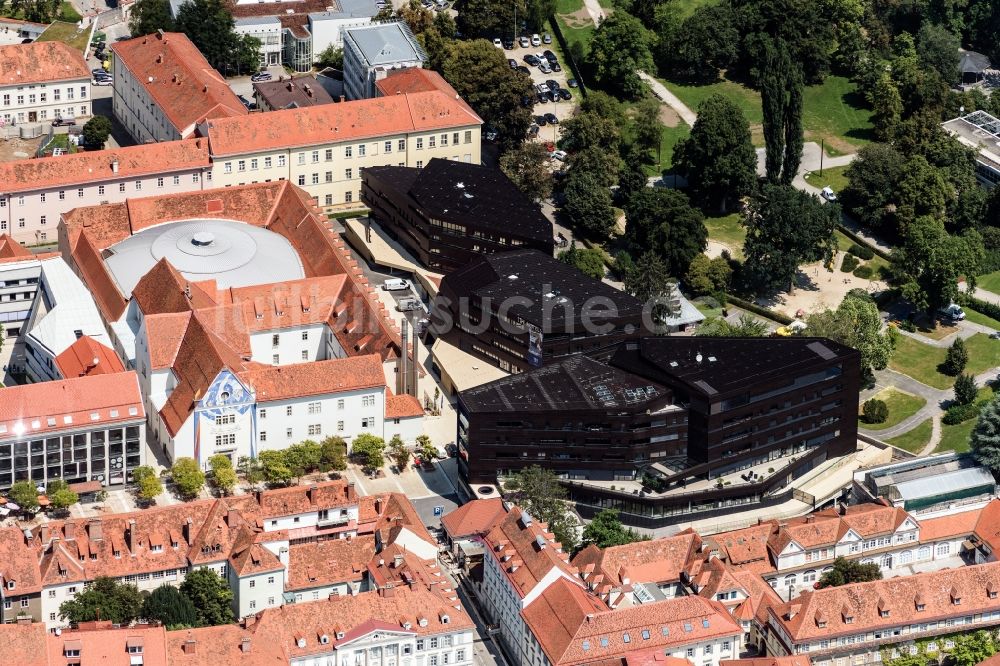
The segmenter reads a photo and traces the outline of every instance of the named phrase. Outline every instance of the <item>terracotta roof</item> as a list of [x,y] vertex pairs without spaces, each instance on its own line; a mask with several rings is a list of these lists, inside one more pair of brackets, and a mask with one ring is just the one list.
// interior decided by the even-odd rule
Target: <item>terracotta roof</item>
[[719,666],[811,666],[811,661],[807,656],[799,655],[791,655],[793,656],[747,658],[743,659],[727,660],[720,660]]
[[[997,599],[991,599],[986,587],[992,584],[994,590],[1000,589],[1000,561],[864,583],[859,583],[805,592],[790,603],[771,609],[771,615],[796,643],[841,635],[864,633],[880,627],[898,627],[914,622],[928,622],[951,617],[972,615],[997,607]],[[884,610],[890,611],[888,617],[881,617]],[[960,606],[953,603],[956,598],[960,599]]]
[[77,429],[95,424],[142,420],[145,414],[136,372],[123,372],[112,374],[101,374],[40,383],[12,386],[2,389],[4,399],[0,401],[0,439],[10,439],[23,434],[30,436],[36,433],[57,432],[70,428]]
[[[988,544],[994,553],[1000,551],[1000,500],[994,499],[982,509],[975,526],[975,534],[983,541]],[[960,513],[959,516],[950,516],[958,524]],[[924,538],[922,532],[920,537]]]
[[705,537],[706,543],[709,549],[717,548],[724,559],[732,565],[743,565],[762,562],[770,569],[771,567],[768,540],[775,528],[774,523],[768,522],[741,529],[717,534]]
[[229,624],[194,629],[168,632],[166,636],[168,658],[170,666],[227,666],[233,664],[242,664],[246,666],[285,666],[289,663],[287,656],[281,647],[259,633],[259,623],[246,628],[236,625]]
[[191,316],[191,312],[154,314],[145,317],[143,323],[146,329],[147,348],[149,353],[151,370],[167,368],[172,366],[179,350]]
[[[37,561],[33,558],[23,556],[26,543],[24,534],[17,527],[0,528],[0,583],[8,594],[15,594],[19,595],[37,593],[41,591],[41,577]],[[14,582],[15,586],[12,590],[8,589],[10,580]]]
[[89,87],[91,75],[81,52],[62,42],[56,41],[35,41],[28,44],[0,45],[0,85],[24,85],[40,83],[85,79],[84,83]]
[[244,576],[281,570],[285,567],[271,551],[258,543],[248,543],[249,539],[252,539],[252,535],[248,529],[243,531],[241,537],[230,556],[229,561],[235,573],[239,576]]
[[65,350],[55,358],[55,363],[63,377],[67,378],[124,372],[125,368],[118,356],[108,347],[96,341],[89,336],[83,335]]
[[[95,151],[88,151],[54,157],[44,157],[0,163],[0,186],[5,193],[31,191],[61,186],[76,187],[86,183],[129,178],[152,174],[166,175],[175,172],[211,167],[206,139],[188,139]],[[112,167],[117,162],[117,173]]]
[[312,277],[278,283],[226,289],[218,293],[217,300],[221,303],[241,304],[244,312],[244,325],[251,331],[268,330],[327,323],[331,318],[348,277],[341,274]]
[[441,74],[431,69],[412,67],[389,71],[384,78],[378,80],[375,84],[381,95],[386,96],[424,92],[439,91],[461,102],[470,113],[475,113],[457,93]]
[[247,111],[225,80],[208,62],[201,53],[183,33],[161,33],[113,43],[111,49],[122,64],[132,73],[134,80],[144,88],[184,139],[193,132],[193,126],[207,118],[247,115]]
[[47,631],[45,625],[41,623],[21,624],[0,624],[0,654],[7,663],[23,666],[49,666],[46,651]]
[[[701,538],[691,531],[673,536],[601,549],[592,544],[577,553],[571,563],[582,572],[587,565],[594,564],[593,574],[603,574],[605,582],[618,586],[637,583],[659,583],[679,581],[681,572],[686,570],[690,561],[695,557],[701,546]],[[584,577],[589,580],[590,574]]]
[[[392,541],[400,529],[405,528],[429,544],[436,546],[438,541],[430,534],[416,510],[406,496],[400,493],[386,493],[381,495],[375,495],[363,496],[359,498],[359,522],[365,523],[374,522],[376,529],[382,532],[384,541]],[[385,535],[391,537],[386,540]]]
[[238,373],[239,378],[255,392],[258,402],[282,400],[293,397],[301,397],[347,391],[385,387],[385,377],[379,356],[375,354],[339,358],[280,366],[264,366]]
[[817,513],[780,521],[770,540],[769,545],[776,556],[782,553],[788,545],[793,541],[805,549],[837,543],[846,531],[845,527],[838,516],[822,515]]
[[306,486],[300,485],[266,491],[258,494],[258,501],[261,511],[261,516],[265,519],[278,516],[289,516],[338,507],[344,507],[359,504],[359,499],[353,485],[341,480]]
[[216,305],[212,299],[180,274],[166,258],[161,258],[148,272],[139,279],[132,291],[131,296],[144,315],[187,312],[202,307],[210,307]]
[[424,410],[419,401],[416,397],[408,394],[402,394],[398,395],[387,393],[385,400],[385,419],[421,417],[424,415]]
[[29,258],[33,257],[32,253],[23,247],[9,235],[5,233],[0,235],[0,259],[10,259]]
[[282,78],[277,80],[256,82],[252,83],[253,90],[267,106],[273,109],[280,109],[313,106],[320,104],[329,104],[335,102],[329,93],[322,87],[314,76],[309,75],[291,78]]
[[583,664],[606,659],[622,658],[637,646],[673,651],[690,644],[702,643],[709,639],[742,635],[742,630],[721,604],[696,596],[688,596],[607,611],[597,599],[566,580],[559,580],[548,587],[522,611],[522,615],[551,663],[557,665]]
[[341,583],[356,582],[360,583],[364,578],[368,562],[376,554],[376,544],[374,536],[359,536],[349,539],[331,539],[290,545],[289,550],[289,563],[285,583],[285,591],[292,591],[309,589]]
[[385,137],[417,131],[478,125],[483,122],[463,101],[438,90],[394,96],[252,114],[229,118],[216,118],[209,121],[207,132],[215,159],[233,155],[277,149],[286,149],[331,142]]
[[47,638],[48,663],[52,666],[67,664],[66,650],[69,646],[80,651],[81,665],[100,664],[108,666],[127,666],[130,662],[129,646],[141,646],[142,666],[167,666],[166,644],[166,629],[160,625],[155,627],[139,625],[133,627],[111,628],[109,623],[92,623],[102,628],[87,630],[63,630],[60,636],[50,634]]
[[932,542],[948,537],[967,536],[977,532],[977,525],[986,508],[995,505],[1000,508],[1000,503],[995,500],[984,508],[933,518],[924,518],[919,521],[919,536],[921,542]]
[[663,650],[654,648],[643,650],[637,650],[627,653],[624,658],[625,666],[690,666],[691,662],[686,659],[665,655]]
[[370,579],[376,588],[416,585],[425,586],[440,593],[445,600],[451,599],[455,593],[448,578],[442,576],[440,568],[435,560],[424,560],[397,543],[393,543],[372,557],[368,563],[367,569]]
[[[75,266],[77,272],[88,287],[105,321],[117,321],[125,309],[127,302],[117,287],[104,263],[99,251],[94,245],[89,235],[77,233],[63,257],[71,266]],[[61,241],[66,227],[64,223],[60,228],[60,239]],[[63,222],[67,220],[69,214],[63,214]]]
[[495,558],[516,592],[523,598],[554,568],[560,569],[566,576],[575,577],[576,568],[570,565],[568,554],[562,551],[562,547],[547,530],[547,526],[532,518],[518,507],[513,507],[484,538],[484,544],[490,555]]
[[498,521],[506,512],[502,500],[498,497],[486,499],[476,499],[461,506],[450,512],[441,518],[441,525],[452,539],[457,539],[472,536],[482,536],[489,532]]

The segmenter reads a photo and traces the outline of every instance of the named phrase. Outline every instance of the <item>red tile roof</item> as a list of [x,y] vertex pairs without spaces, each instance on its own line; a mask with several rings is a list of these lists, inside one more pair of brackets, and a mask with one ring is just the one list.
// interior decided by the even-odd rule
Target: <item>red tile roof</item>
[[85,83],[89,88],[91,75],[81,52],[62,42],[56,41],[37,42],[0,46],[0,85],[26,85],[40,83],[85,79]]
[[575,579],[576,568],[570,565],[568,554],[562,551],[562,547],[547,530],[547,525],[531,518],[518,507],[514,507],[484,536],[484,545],[512,584],[514,590],[523,598],[554,568]]
[[768,570],[773,568],[768,547],[768,540],[772,533],[776,529],[774,523],[768,522],[741,529],[704,537],[708,550],[718,549],[720,556],[732,565],[743,567],[751,566]]
[[[1000,552],[1000,500],[994,499],[982,509],[975,526],[975,534],[983,541],[988,544],[994,553]],[[957,516],[950,516],[958,523],[960,518]]]
[[[976,532],[977,525],[985,509],[976,509],[974,510],[933,518],[926,518],[919,521],[920,528],[919,535],[921,542],[931,542],[950,537],[968,536]],[[988,507],[995,504],[1000,508],[1000,503],[995,500]]]
[[341,480],[306,486],[300,485],[260,492],[257,497],[261,512],[263,519],[280,516],[289,516],[338,507],[345,507],[358,504],[359,500],[353,485]]
[[673,536],[601,549],[592,544],[580,551],[571,562],[589,582],[592,576],[603,575],[603,582],[616,587],[637,583],[662,583],[679,581],[681,572],[686,570],[692,559],[696,557],[701,545],[701,537],[690,531]]
[[374,139],[423,130],[466,127],[482,124],[482,120],[456,95],[434,90],[341,103],[260,113],[228,118],[216,118],[209,121],[207,133],[215,159],[233,155],[351,140]]
[[393,418],[398,419],[405,418],[422,417],[425,411],[416,397],[408,394],[395,395],[388,392],[385,399],[385,419]]
[[29,258],[33,256],[32,253],[23,247],[9,235],[5,233],[0,235],[0,259],[12,259]]
[[805,516],[778,521],[769,521],[779,527],[772,534],[769,544],[775,555],[780,554],[792,540],[804,549],[835,545],[850,529],[863,538],[891,534],[910,517],[904,509],[877,502],[845,507],[843,515],[835,508],[818,511]]
[[[54,157],[48,157],[0,163],[0,179],[4,192],[18,192],[31,191],[62,186],[75,187],[88,183],[110,180],[130,178],[154,174],[170,174],[175,172],[209,168],[211,164],[207,139],[188,139],[95,151],[88,151]],[[117,173],[112,167],[117,162]]]
[[356,356],[280,366],[264,366],[239,372],[238,376],[245,384],[254,390],[258,402],[264,402],[339,392],[385,387],[385,377],[379,356],[375,354]]
[[763,657],[729,660],[720,660],[719,666],[811,666],[811,661],[807,656],[799,655],[791,655],[793,656],[769,657]]
[[247,111],[225,80],[208,62],[184,33],[161,33],[113,43],[111,49],[119,60],[131,73],[137,83],[145,88],[151,98],[160,108],[165,116],[184,138],[190,136],[196,124],[206,119],[234,116],[247,116]]
[[506,512],[501,498],[490,498],[473,500],[457,508],[441,518],[441,524],[451,539],[458,539],[473,536],[482,536],[488,533]]
[[4,398],[0,403],[0,425],[3,429],[0,439],[12,439],[24,434],[31,436],[37,433],[56,432],[99,424],[143,420],[145,415],[136,373],[131,371],[112,374],[101,374],[40,383],[12,386],[2,389]]
[[79,650],[82,666],[97,664],[104,666],[129,666],[132,655],[128,651],[128,646],[141,646],[142,666],[167,666],[166,643],[166,629],[161,626],[153,627],[140,625],[133,627],[111,628],[109,623],[84,623],[97,625],[102,628],[86,630],[63,630],[60,636],[50,634],[47,638],[48,665],[53,666],[67,664],[66,649],[71,648]]
[[108,347],[96,341],[89,336],[83,335],[65,350],[55,358],[55,363],[62,376],[67,378],[124,372],[125,368],[118,356]]
[[[771,615],[795,642],[833,638],[840,635],[864,633],[882,627],[899,627],[915,622],[930,622],[952,617],[973,615],[997,607],[998,600],[990,597],[989,590],[1000,591],[1000,561],[869,582],[846,585],[805,592],[794,600],[771,610]],[[887,618],[881,615],[888,610]]]
[[49,666],[46,654],[46,647],[47,633],[45,625],[41,623],[34,623],[30,624],[0,624],[0,652],[5,662],[22,666]]
[[696,596],[679,597],[653,603],[608,610],[597,599],[567,580],[559,580],[551,585],[522,611],[522,616],[552,664],[558,666],[590,663],[603,660],[623,658],[639,644],[645,649],[656,648],[668,652],[689,645],[729,636],[737,638],[743,631],[721,604]]
[[475,113],[444,78],[441,74],[431,69],[413,67],[389,71],[384,78],[377,81],[375,85],[381,96],[388,96],[424,92],[438,91],[461,102],[470,113]]
[[285,591],[296,591],[343,583],[360,583],[364,579],[369,560],[376,554],[376,543],[373,535],[344,539],[333,539],[290,545],[289,550],[289,563],[285,583]]

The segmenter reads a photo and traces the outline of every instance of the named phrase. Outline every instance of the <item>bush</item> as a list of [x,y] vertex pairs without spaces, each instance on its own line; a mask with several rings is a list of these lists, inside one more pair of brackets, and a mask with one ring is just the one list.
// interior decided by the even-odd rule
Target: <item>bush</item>
[[900,327],[903,331],[914,333],[917,329],[914,323],[911,319],[907,319],[900,322]]
[[950,406],[946,411],[941,423],[947,425],[954,425],[962,423],[978,416],[981,407],[978,404],[973,403],[969,404],[955,404]]
[[860,264],[859,260],[851,254],[846,254],[843,259],[841,266],[841,271],[846,273],[850,273],[854,271]]
[[735,306],[749,311],[781,324],[786,325],[791,324],[793,319],[779,312],[771,310],[727,293],[727,298],[728,302]]
[[874,272],[871,267],[866,265],[862,265],[853,271],[853,275],[860,278],[865,279],[869,279],[873,276]]
[[854,243],[849,247],[847,251],[854,256],[864,260],[870,260],[874,258],[875,254],[871,248]]
[[873,398],[866,401],[863,405],[863,413],[866,423],[873,424],[883,423],[888,419],[889,411],[887,404],[883,401],[878,399]]

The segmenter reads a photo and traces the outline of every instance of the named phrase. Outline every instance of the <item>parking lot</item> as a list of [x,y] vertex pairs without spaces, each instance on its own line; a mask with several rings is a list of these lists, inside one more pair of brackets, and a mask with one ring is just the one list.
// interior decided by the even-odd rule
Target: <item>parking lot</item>
[[[579,88],[569,88],[567,81],[574,76],[561,52],[554,38],[551,44],[523,47],[519,43],[515,43],[515,48],[509,50],[504,49],[505,58],[516,60],[518,65],[527,67],[534,85],[543,84],[550,79],[557,82],[560,88],[567,89],[572,96],[570,100],[559,99],[542,103],[536,99],[531,113],[536,117],[548,113],[553,113],[560,122],[572,116],[577,108]],[[523,60],[528,54],[534,54],[544,61],[542,54],[545,50],[551,50],[557,57],[562,70],[558,72],[543,73],[538,66],[531,66]],[[543,142],[555,142],[559,136],[559,124],[554,125],[547,122],[545,126],[540,126],[536,139]]]

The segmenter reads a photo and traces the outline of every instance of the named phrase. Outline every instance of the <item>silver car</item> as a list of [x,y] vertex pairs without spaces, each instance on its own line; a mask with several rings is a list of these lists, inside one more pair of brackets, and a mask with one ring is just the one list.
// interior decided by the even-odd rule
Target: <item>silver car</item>
[[420,301],[416,299],[403,299],[398,302],[395,309],[400,312],[406,312],[422,310],[422,305]]

